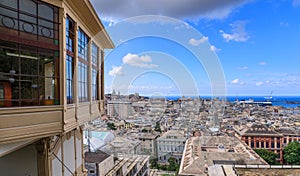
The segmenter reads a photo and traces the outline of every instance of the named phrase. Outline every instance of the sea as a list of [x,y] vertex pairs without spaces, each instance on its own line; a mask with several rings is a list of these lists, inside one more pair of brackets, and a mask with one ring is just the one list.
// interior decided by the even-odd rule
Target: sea
[[[273,96],[270,98],[271,97],[257,96],[238,96],[240,97],[234,96],[227,96],[226,99],[230,102],[234,102],[237,100],[241,101],[242,100],[247,100],[251,99],[255,101],[271,101],[273,106],[282,106],[288,108],[293,108],[300,107],[300,96]],[[183,96],[166,96],[165,98],[168,100],[177,100]],[[211,96],[200,96],[200,99],[201,98],[206,99],[211,99]],[[199,97],[194,96],[190,98],[199,98]]]

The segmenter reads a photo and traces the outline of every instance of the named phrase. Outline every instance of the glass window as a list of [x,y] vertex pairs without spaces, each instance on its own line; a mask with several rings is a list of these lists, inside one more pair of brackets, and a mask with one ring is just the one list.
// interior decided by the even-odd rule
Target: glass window
[[73,57],[72,57],[68,55],[66,55],[66,89],[67,103],[69,104],[73,103]]
[[0,84],[0,100],[4,100],[4,88],[3,84]]
[[98,48],[93,42],[92,47],[92,64],[96,66],[98,65]]
[[92,72],[92,100],[97,100],[98,96],[98,91],[97,86],[98,88],[97,83],[97,73],[98,73],[97,69],[94,69],[93,67]]
[[71,52],[75,51],[74,50],[74,44],[73,46],[74,40],[74,23],[72,19],[68,17],[66,19],[66,49]]
[[251,142],[251,148],[254,148],[254,142]]
[[78,61],[79,59],[78,66],[78,94],[79,102],[84,102],[88,101],[88,51],[88,37],[80,28],[78,31]]
[[38,16],[45,19],[50,20],[54,19],[53,18],[53,16],[54,12],[52,7],[45,4],[39,4],[38,9]]
[[59,104],[59,100],[58,69],[59,69],[58,62],[58,58],[55,54],[54,50],[45,49],[7,42],[0,41],[0,85],[3,85],[3,91],[4,97],[0,105],[0,107],[21,106],[50,105],[55,104]]
[[[99,50],[100,54],[100,60],[99,58],[100,66],[100,76],[99,74],[100,78],[100,85],[103,85],[104,83],[104,55],[103,50]],[[101,91],[100,96],[101,96],[100,99],[103,100],[104,100],[104,91],[105,93],[104,89],[104,86],[99,86],[100,90],[101,90],[100,93]]]
[[88,90],[87,72],[87,65],[81,62],[79,62],[78,65],[78,94],[79,102],[84,102],[88,101],[88,93],[87,88]]
[[74,62],[73,54],[74,48],[73,42],[74,40],[74,22],[71,18],[67,16],[66,21],[66,48],[67,52],[66,59],[66,92],[67,104],[72,104],[74,99],[73,94],[73,84]]
[[[0,25],[6,28],[10,29],[19,30],[18,36],[19,35],[27,39],[38,40],[41,42],[45,42],[51,44],[58,43],[58,8],[52,5],[36,0],[13,0],[7,1],[9,0],[4,0],[0,3],[4,5],[0,7]],[[55,39],[53,40],[45,39],[44,37]],[[37,37],[33,35],[39,35]]]
[[18,5],[18,0],[1,0],[1,4],[2,4],[11,8],[12,8],[16,9]]
[[[43,2],[39,0],[1,0],[0,15],[0,25],[2,33],[8,36],[12,36],[8,41],[26,45],[31,45],[37,48],[49,48],[49,46],[54,50],[59,51],[59,8],[50,4]],[[12,37],[19,37],[21,39],[16,41]],[[48,9],[44,8],[47,7]],[[44,15],[47,14],[47,16]]]
[[88,37],[80,28],[78,31],[78,57],[82,58],[82,59],[87,61],[88,59],[88,52],[87,54],[88,48]]
[[92,47],[92,100],[97,100],[98,98],[98,69],[99,71],[98,67],[99,53],[99,49],[93,42]]
[[19,0],[19,5],[20,11],[35,15],[36,13],[37,6],[35,2],[31,0],[21,0],[20,2]]

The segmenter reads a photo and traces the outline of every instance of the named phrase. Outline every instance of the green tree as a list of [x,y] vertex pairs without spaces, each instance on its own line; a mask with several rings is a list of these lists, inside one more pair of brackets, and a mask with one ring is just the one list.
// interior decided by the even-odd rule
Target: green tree
[[149,162],[150,162],[150,168],[153,169],[159,169],[159,164],[157,163],[157,159],[155,158],[151,158]]
[[161,132],[160,123],[158,122],[156,122],[156,124],[154,128],[155,131],[160,132]]
[[276,160],[276,159],[278,156],[279,155],[275,153],[266,149],[255,149],[255,152],[269,164],[272,165],[279,164]]
[[176,159],[172,157],[171,156],[168,160],[169,165],[167,166],[167,170],[170,171],[177,171],[180,166],[180,165],[176,163]]
[[284,149],[284,158],[285,162],[289,163],[287,164],[300,165],[300,143],[297,141],[293,141],[295,142],[290,142]]
[[107,124],[107,128],[112,130],[116,130],[115,124],[113,123],[108,122]]

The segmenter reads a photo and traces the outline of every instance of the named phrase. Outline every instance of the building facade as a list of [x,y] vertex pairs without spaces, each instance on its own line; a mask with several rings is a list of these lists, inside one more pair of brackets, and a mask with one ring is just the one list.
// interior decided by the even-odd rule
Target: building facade
[[84,175],[85,171],[83,155],[83,124],[100,116],[104,111],[104,87],[103,66],[104,49],[114,47],[112,42],[105,30],[94,9],[89,1],[55,0],[6,0],[1,2],[0,9],[0,157],[0,170],[3,175],[53,175],[57,176],[64,175]]
[[185,135],[185,133],[181,131],[171,130],[162,135],[161,137],[157,138],[157,157],[159,162],[164,163],[168,162],[168,159],[172,157],[173,158],[175,158],[176,162],[179,163],[181,162],[182,155],[184,150],[185,143],[187,138]]
[[104,176],[113,168],[114,164],[114,159],[113,155],[109,155],[99,150],[96,152],[86,152],[85,155],[85,167],[88,171],[88,176]]
[[110,100],[112,101],[107,101],[107,115],[111,117],[119,117],[121,119],[125,119],[132,115],[133,115],[133,110],[132,103],[128,100]]
[[150,155],[152,157],[157,158],[156,153],[157,155],[157,141],[156,141],[159,136],[159,134],[152,134],[145,133],[141,134],[138,138],[141,142],[141,153],[145,155]]
[[249,146],[253,149],[266,149],[278,154],[280,163],[283,163],[283,135],[269,128],[262,124],[253,124],[252,126],[241,133],[240,132],[240,137],[242,141],[243,141]]
[[100,150],[96,151],[98,152],[86,152],[85,155],[85,159],[86,163],[85,164],[88,171],[88,176],[123,176],[127,175],[134,176],[132,175],[144,176],[148,176],[150,172],[149,165],[149,156],[141,155],[126,155],[122,154],[114,157],[111,155],[105,153]]
[[139,155],[118,155],[118,158],[113,165],[113,167],[107,174],[106,172],[106,176],[124,176],[128,175],[133,176],[133,175],[142,176],[148,176],[150,171],[149,166],[149,156]]

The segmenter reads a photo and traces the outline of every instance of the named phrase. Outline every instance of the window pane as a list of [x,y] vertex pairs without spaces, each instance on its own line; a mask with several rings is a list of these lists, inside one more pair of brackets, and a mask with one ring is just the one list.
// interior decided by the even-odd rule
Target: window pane
[[78,31],[78,56],[83,59],[85,60],[89,59],[87,57],[88,41],[88,38],[86,34],[82,31],[81,30],[80,28]]
[[31,0],[20,0],[19,3],[20,9],[21,11],[35,15],[37,14],[36,9],[37,9],[36,7],[36,3]]
[[73,103],[73,58],[71,56],[67,55],[66,58],[67,59],[66,62],[66,86],[67,84],[66,88],[67,98],[67,103]]
[[83,64],[85,63],[79,62],[78,65],[78,94],[79,102],[89,101],[88,100],[88,94],[87,89],[88,85],[87,76],[87,65]]
[[[54,100],[54,99],[59,100],[59,94],[55,94],[56,91],[58,91],[58,75],[53,74],[58,71],[58,65],[55,58],[53,56],[55,51],[51,50],[41,49],[33,47],[0,41],[0,85],[5,85],[6,89],[5,96],[5,106],[27,106],[46,105],[42,100],[49,97]],[[20,47],[20,50],[16,49]]]
[[19,56],[21,61],[21,72],[22,74],[33,75],[38,75],[38,59],[39,59],[36,52],[36,48],[32,47],[23,47],[21,48],[25,50],[23,50],[21,51]]
[[97,68],[98,62],[98,48],[93,42],[92,47],[92,64],[96,66]]
[[14,11],[0,7],[0,25],[5,27],[8,28],[17,30],[18,28],[18,23],[17,19],[18,17],[18,13],[15,11]]
[[39,19],[38,21],[39,25],[39,35],[46,37],[52,38],[54,37],[54,33],[53,28],[54,28],[54,24],[55,23],[44,20]]
[[1,4],[2,4],[9,7],[16,9],[17,9],[18,4],[17,6],[17,0],[1,0]]
[[52,21],[53,19],[53,9],[47,5],[43,4],[39,4],[38,9],[38,16]]

